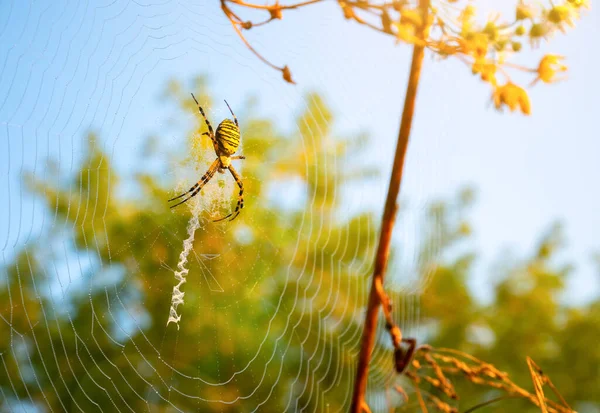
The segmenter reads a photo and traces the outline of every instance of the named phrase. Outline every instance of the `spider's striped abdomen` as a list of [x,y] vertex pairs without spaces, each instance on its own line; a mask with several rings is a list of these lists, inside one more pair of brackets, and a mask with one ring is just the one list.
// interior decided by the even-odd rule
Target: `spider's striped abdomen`
[[230,155],[234,154],[239,146],[240,138],[240,132],[238,128],[234,122],[228,119],[224,119],[218,126],[215,134],[215,138],[217,142],[219,149],[223,154]]

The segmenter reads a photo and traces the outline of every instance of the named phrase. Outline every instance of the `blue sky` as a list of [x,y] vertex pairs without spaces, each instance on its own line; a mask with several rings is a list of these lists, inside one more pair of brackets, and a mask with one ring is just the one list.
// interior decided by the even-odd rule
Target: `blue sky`
[[[81,151],[81,138],[90,128],[99,132],[106,150],[116,155],[120,169],[129,169],[145,135],[168,129],[167,122],[174,119],[159,99],[165,79],[174,77],[184,79],[199,73],[207,74],[216,104],[210,116],[223,118],[226,109],[219,99],[226,98],[233,108],[240,107],[250,94],[258,95],[261,113],[280,119],[283,126],[293,131],[295,117],[306,104],[305,92],[314,90],[322,92],[334,111],[338,134],[368,131],[374,140],[364,153],[380,164],[384,178],[390,171],[411,50],[377,33],[344,20],[335,2],[285,13],[283,21],[252,30],[247,36],[256,48],[277,65],[288,64],[298,85],[292,87],[250,53],[237,37],[215,1],[77,1],[29,2],[14,0],[0,2],[0,249],[9,256],[16,247],[36,239],[53,223],[43,213],[42,204],[27,195],[19,180],[23,171],[32,171],[43,178],[45,157],[59,158],[61,174],[76,170]],[[533,108],[532,117],[496,112],[488,106],[490,90],[457,61],[438,62],[426,57],[402,194],[418,209],[433,197],[454,195],[458,189],[470,183],[478,190],[478,200],[472,214],[478,250],[482,253],[475,286],[485,293],[489,265],[504,247],[512,248],[517,256],[525,255],[554,220],[564,221],[569,248],[567,256],[577,263],[577,276],[571,283],[570,297],[577,300],[594,298],[600,290],[598,272],[591,259],[591,252],[600,251],[600,240],[594,231],[600,227],[600,193],[595,179],[600,176],[600,149],[596,121],[600,115],[596,99],[600,92],[598,45],[600,14],[594,7],[566,36],[556,36],[549,45],[529,53],[531,64],[547,51],[567,55],[569,80],[553,85],[536,85],[530,92]],[[386,177],[355,205],[350,208],[380,208],[388,185]],[[181,136],[173,133],[162,135],[169,145],[182,144]],[[483,1],[485,7],[494,7],[506,1]],[[174,121],[192,121],[187,115]]]

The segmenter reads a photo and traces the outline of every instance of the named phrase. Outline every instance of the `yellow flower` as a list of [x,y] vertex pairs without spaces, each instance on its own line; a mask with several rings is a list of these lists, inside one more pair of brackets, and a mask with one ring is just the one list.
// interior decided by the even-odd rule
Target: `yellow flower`
[[580,8],[584,8],[589,9],[589,0],[568,0],[568,3],[575,8],[579,9]]
[[551,32],[549,24],[540,23],[536,23],[531,26],[529,33],[530,41],[532,47],[538,47],[542,39],[547,39],[551,36]]
[[531,107],[529,98],[526,91],[521,87],[511,82],[509,82],[504,85],[496,87],[492,96],[493,103],[496,109],[501,110],[503,106],[508,106],[511,112],[518,108],[525,114],[528,115],[531,113]]
[[547,16],[549,21],[554,24],[564,33],[565,31],[564,26],[566,24],[573,28],[573,17],[576,13],[575,9],[569,5],[558,5],[552,7],[548,12]]
[[570,6],[566,5],[556,5],[551,8],[548,12],[548,19],[553,23],[558,24],[570,20],[571,15],[572,11]]
[[483,30],[483,33],[487,34],[489,38],[490,41],[494,41],[498,39],[499,34],[499,30],[495,23],[491,21],[486,24],[486,25]]
[[463,42],[463,48],[464,52],[473,56],[477,60],[483,58],[488,54],[489,40],[488,35],[484,33],[471,33],[466,36]]
[[496,85],[496,77],[495,77],[497,66],[493,63],[489,63],[482,59],[477,59],[472,66],[472,73],[477,74],[479,73],[482,80],[488,82],[493,85]]
[[[423,42],[417,35],[423,24],[423,17],[419,9],[403,9],[399,22],[394,23],[397,29],[397,41],[403,41],[414,44]],[[430,16],[426,23],[429,27],[433,22],[433,16]],[[427,38],[427,30],[425,30],[425,35]]]
[[472,31],[474,24],[474,18],[476,14],[476,8],[472,5],[467,5],[463,10],[460,15],[459,20],[461,23],[461,34],[464,36]]
[[520,21],[521,20],[525,20],[533,18],[535,16],[535,12],[531,6],[527,5],[522,1],[520,1],[516,9],[516,20]]
[[567,71],[567,66],[561,63],[564,58],[564,56],[548,54],[542,58],[536,71],[537,75],[536,79],[532,83],[532,85],[536,83],[540,80],[545,83],[552,83],[564,79],[564,77],[556,78],[556,74],[559,72],[563,72]]

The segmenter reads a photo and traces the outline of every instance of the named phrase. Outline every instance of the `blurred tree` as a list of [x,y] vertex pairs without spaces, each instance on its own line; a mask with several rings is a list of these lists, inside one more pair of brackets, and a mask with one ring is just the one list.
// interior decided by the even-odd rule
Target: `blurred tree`
[[[186,208],[170,213],[165,202],[173,185],[161,172],[145,171],[134,177],[142,192],[138,200],[115,196],[120,177],[94,134],[86,136],[86,157],[74,176],[62,177],[60,185],[28,179],[31,189],[44,198],[51,214],[57,215],[48,237],[24,248],[14,261],[6,264],[0,295],[0,386],[3,411],[30,404],[49,411],[184,411],[319,411],[348,409],[361,326],[359,314],[366,304],[359,299],[368,286],[376,234],[374,217],[369,213],[346,214],[343,190],[361,179],[370,179],[375,172],[358,157],[366,137],[335,138],[331,129],[333,115],[319,95],[308,96],[309,107],[297,118],[299,136],[279,133],[271,120],[240,116],[243,149],[247,156],[241,167],[248,196],[242,216],[226,226],[206,225],[203,219],[232,206],[232,183],[224,176],[207,186],[197,198],[203,224],[195,237],[179,332],[173,326],[165,327],[174,281],[172,271],[178,260],[190,215]],[[424,232],[422,277],[428,276],[421,311],[430,344],[465,350],[515,375],[521,386],[530,381],[524,357],[533,356],[578,411],[599,411],[599,353],[592,344],[600,332],[600,301],[580,307],[568,307],[559,299],[569,268],[553,263],[561,245],[558,229],[543,239],[537,252],[519,263],[507,262],[495,287],[495,300],[489,305],[481,304],[467,286],[475,254],[464,249],[470,238],[467,209],[473,198],[468,190],[454,200],[432,203]],[[210,143],[198,137],[205,128],[199,117],[189,136],[185,159],[179,167],[197,178],[211,160]],[[466,382],[459,390],[461,410],[495,394]],[[196,113],[197,107],[174,81],[165,94],[187,111]],[[290,206],[277,201],[280,188],[298,187],[302,200]],[[528,407],[504,400],[486,411],[523,411]],[[144,160],[165,158],[165,149],[147,145]],[[443,261],[431,255],[430,242],[441,243]],[[390,375],[389,364],[375,365],[371,374]],[[418,411],[418,405],[397,404],[404,411]],[[387,336],[375,345],[390,352]],[[208,106],[211,98],[205,94],[198,99]],[[392,292],[393,301],[401,300],[402,292]],[[184,159],[184,153],[173,153],[173,158]]]
[[[208,184],[194,201],[200,203],[202,227],[195,235],[189,264],[190,276],[185,289],[185,304],[178,309],[182,313],[181,330],[165,326],[174,279],[171,269],[176,267],[190,212],[184,207],[172,213],[165,202],[171,191],[159,183],[162,173],[142,172],[135,179],[142,192],[139,199],[123,199],[115,196],[120,177],[93,133],[85,138],[86,156],[75,175],[63,178],[59,186],[29,178],[29,186],[44,199],[59,223],[45,241],[25,247],[14,262],[6,266],[6,288],[0,288],[2,326],[0,383],[6,408],[28,402],[53,411],[146,410],[171,405],[186,411],[248,411],[261,406],[264,411],[301,409],[318,410],[325,403],[339,407],[347,403],[351,366],[359,326],[355,321],[357,291],[364,288],[363,266],[372,252],[373,225],[369,214],[342,216],[341,183],[370,178],[372,170],[355,163],[365,137],[332,138],[332,114],[318,94],[308,96],[309,106],[298,118],[300,136],[280,136],[271,120],[241,117],[242,146],[248,155],[241,165],[247,197],[243,214],[231,223],[206,226],[204,218],[232,205],[231,184],[225,175]],[[170,154],[183,160],[178,167],[197,178],[215,157],[208,139],[200,139],[204,124],[199,116],[183,153]],[[195,115],[198,109],[177,82],[170,82],[164,95]],[[290,207],[272,200],[282,195],[278,190],[296,185],[303,194],[301,203]],[[155,155],[169,156],[154,140],[144,147],[144,165]],[[209,95],[198,96],[203,105],[211,104]]]

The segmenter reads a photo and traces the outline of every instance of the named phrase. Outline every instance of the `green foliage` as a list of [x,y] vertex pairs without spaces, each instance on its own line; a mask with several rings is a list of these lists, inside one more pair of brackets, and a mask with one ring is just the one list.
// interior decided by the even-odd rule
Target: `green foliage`
[[[31,189],[45,200],[57,223],[47,239],[23,249],[5,269],[5,281],[0,288],[0,342],[2,406],[15,408],[17,401],[32,402],[53,411],[173,411],[172,405],[184,411],[306,411],[347,410],[361,331],[361,319],[375,245],[377,218],[368,212],[345,216],[344,190],[359,179],[371,179],[374,170],[357,159],[365,137],[332,138],[333,115],[318,93],[307,97],[310,106],[298,116],[299,134],[282,135],[269,119],[245,118],[239,109],[245,160],[240,167],[248,195],[242,215],[227,225],[204,224],[196,233],[179,329],[166,326],[174,272],[186,233],[189,209],[170,212],[165,201],[173,192],[173,181],[165,187],[158,174],[144,173],[134,177],[140,189],[139,199],[116,197],[119,176],[95,135],[86,136],[87,152],[78,172],[56,184],[28,179]],[[598,404],[600,353],[593,344],[600,335],[600,301],[581,307],[566,307],[559,298],[570,269],[554,263],[561,246],[558,229],[543,239],[534,255],[519,262],[505,262],[491,305],[482,305],[467,286],[476,254],[461,247],[472,238],[467,211],[474,194],[465,190],[456,201],[432,203],[424,234],[422,276],[428,279],[421,301],[424,326],[431,326],[430,344],[465,350],[511,373],[524,387],[529,380],[525,357],[532,355],[576,409],[588,402]],[[210,156],[209,143],[199,141],[204,125],[199,121],[189,133],[189,157],[176,167],[202,173]],[[231,187],[213,181],[201,192],[201,218],[210,218],[224,199],[233,201]],[[492,395],[466,383],[458,389],[464,409]],[[182,110],[197,113],[180,84],[172,82],[165,96],[175,100]],[[300,187],[303,198],[291,208],[276,201],[283,195],[276,188]],[[391,376],[389,360],[374,362],[373,375]],[[431,242],[441,244],[443,260],[431,255]],[[380,335],[379,351],[389,353],[388,335]],[[511,401],[485,411],[508,411]],[[200,103],[210,102],[209,96],[199,96]],[[153,156],[164,157],[165,153],[157,150]],[[402,409],[415,411],[414,403]],[[483,331],[491,340],[480,340]],[[172,154],[182,160],[185,154]]]

